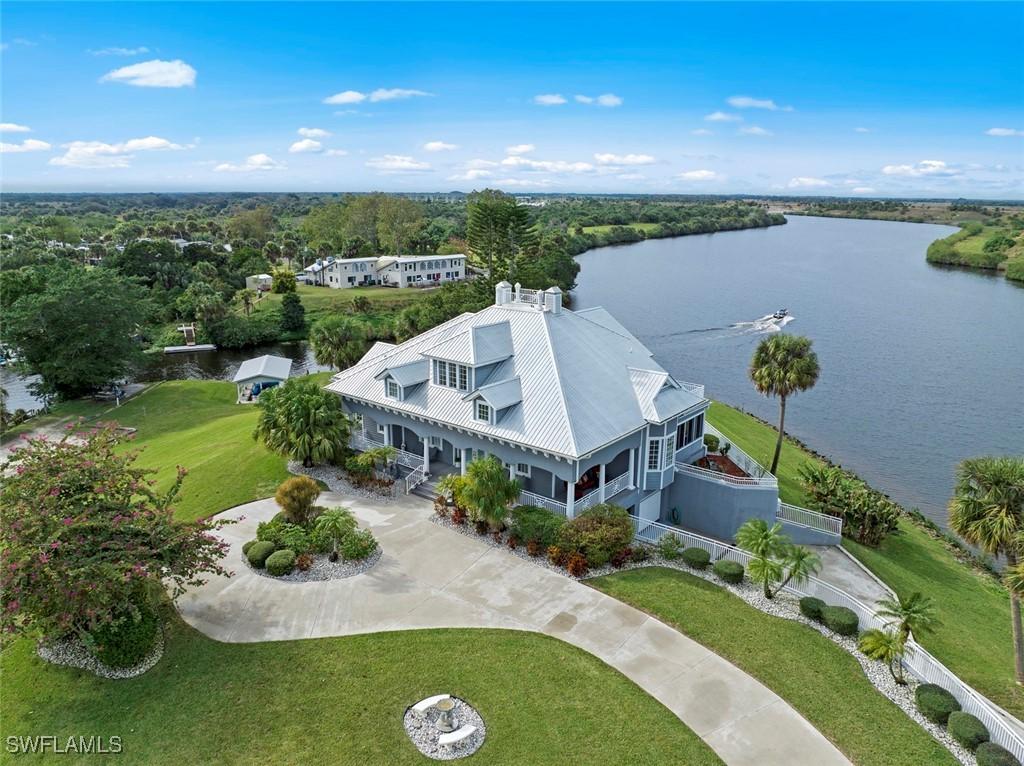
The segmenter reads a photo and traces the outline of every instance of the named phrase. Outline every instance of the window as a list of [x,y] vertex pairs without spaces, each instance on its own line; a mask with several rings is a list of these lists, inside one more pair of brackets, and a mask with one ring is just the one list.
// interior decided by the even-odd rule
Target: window
[[386,378],[386,395],[390,398],[396,399],[400,398],[400,388],[396,382],[390,378]]
[[464,391],[468,390],[468,367],[464,365],[458,365],[458,388]]
[[434,381],[436,385],[454,388],[464,391],[469,391],[469,370],[468,366],[440,360],[434,360]]
[[660,451],[661,445],[661,439],[649,439],[648,450],[647,469],[652,471],[661,469]]
[[667,437],[665,450],[663,470],[673,467],[676,448],[676,437],[674,434]]
[[442,448],[442,441],[441,437],[437,436],[429,436],[429,446],[433,448]]
[[519,476],[530,477],[531,475],[531,465],[524,463],[516,463],[515,470],[515,474]]
[[382,435],[386,433],[386,426],[383,424],[377,424],[377,433]]
[[441,386],[447,386],[447,365],[444,361],[435,361],[434,363],[435,367],[435,383]]
[[476,401],[476,418],[478,421],[490,423],[491,411],[491,407],[486,402],[480,401]]
[[677,430],[677,443],[680,448],[700,439],[703,435],[704,414],[702,414],[679,424]]

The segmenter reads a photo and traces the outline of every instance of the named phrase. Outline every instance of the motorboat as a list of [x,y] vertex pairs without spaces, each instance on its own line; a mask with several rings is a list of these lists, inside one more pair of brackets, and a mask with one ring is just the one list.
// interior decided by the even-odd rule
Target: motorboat
[[788,310],[784,308],[779,309],[772,314],[772,318],[778,320],[785,318],[788,314]]

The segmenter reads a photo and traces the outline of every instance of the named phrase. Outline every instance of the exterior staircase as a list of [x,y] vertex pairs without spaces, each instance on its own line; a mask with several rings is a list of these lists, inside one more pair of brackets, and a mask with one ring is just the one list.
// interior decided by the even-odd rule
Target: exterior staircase
[[414,487],[410,494],[416,495],[431,501],[435,499],[437,495],[437,482],[440,477],[433,475],[415,487]]

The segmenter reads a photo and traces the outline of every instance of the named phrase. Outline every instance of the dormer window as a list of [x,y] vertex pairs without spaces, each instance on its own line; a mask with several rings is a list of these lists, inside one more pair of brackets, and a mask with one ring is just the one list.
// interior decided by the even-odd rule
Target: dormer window
[[477,400],[475,404],[475,412],[476,420],[482,422],[491,423],[492,409],[489,404],[481,400]]
[[395,380],[389,377],[385,380],[386,392],[387,397],[393,399],[401,399],[401,388],[395,381]]
[[441,360],[434,360],[433,364],[434,370],[434,383],[438,385],[456,389],[462,391],[469,391],[469,366]]

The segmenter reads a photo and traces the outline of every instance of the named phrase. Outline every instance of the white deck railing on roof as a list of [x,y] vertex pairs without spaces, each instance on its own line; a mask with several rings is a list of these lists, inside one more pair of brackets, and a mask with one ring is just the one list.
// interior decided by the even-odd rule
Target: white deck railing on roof
[[755,477],[770,476],[771,474],[755,460],[739,447],[735,442],[709,423],[705,422],[705,433],[717,436],[721,442],[727,442],[731,445],[727,455],[738,467],[750,476]]
[[705,388],[703,384],[701,384],[683,381],[678,381],[680,387],[704,399]]
[[839,517],[813,511],[779,501],[776,516],[776,520],[783,520],[829,533],[838,536],[842,535],[843,519]]
[[[1009,722],[1007,713],[966,684],[916,642],[910,639],[902,664],[908,672],[921,682],[938,684],[954,695],[961,705],[963,710],[979,718],[989,730],[992,741],[1007,749],[1019,760],[1024,761],[1024,740]],[[665,534],[672,534],[686,547],[698,547],[708,552],[713,562],[723,559],[733,560],[747,566],[752,557],[749,553],[730,545],[677,528],[632,516],[632,521],[636,539],[654,544]],[[799,585],[789,584],[783,589],[797,597],[814,596],[831,605],[848,607],[858,615],[860,630],[887,627],[886,621],[876,615],[874,610],[849,594],[813,576],[806,582]],[[1024,724],[1014,720],[1017,726],[1024,728]]]
[[743,488],[759,488],[778,487],[777,478],[769,474],[759,477],[739,477],[730,475],[723,472],[706,469],[693,465],[681,462],[676,462],[675,467],[677,471],[691,475],[704,480],[708,480]]

